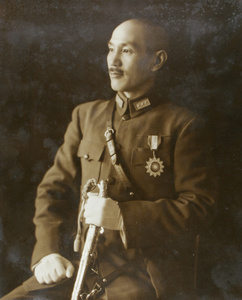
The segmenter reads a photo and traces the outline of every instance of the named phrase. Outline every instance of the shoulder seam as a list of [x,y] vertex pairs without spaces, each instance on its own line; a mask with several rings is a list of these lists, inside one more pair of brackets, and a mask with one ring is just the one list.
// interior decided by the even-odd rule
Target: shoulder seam
[[179,133],[178,135],[178,139],[181,134],[182,136],[182,134],[189,125],[196,119],[198,118],[196,117],[194,117],[187,122],[186,123],[182,128]]

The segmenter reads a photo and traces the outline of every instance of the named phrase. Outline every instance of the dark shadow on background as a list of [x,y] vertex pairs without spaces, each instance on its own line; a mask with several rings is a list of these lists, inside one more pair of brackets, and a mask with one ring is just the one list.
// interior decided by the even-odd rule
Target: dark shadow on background
[[64,131],[70,119],[72,109],[80,103],[100,98],[108,98],[112,95],[106,69],[106,44],[114,27],[124,20],[135,17],[145,17],[161,24],[168,30],[171,40],[168,62],[160,76],[160,95],[168,94],[172,102],[189,108],[203,116],[209,123],[214,144],[212,151],[216,160],[220,185],[220,198],[218,214],[210,231],[202,240],[199,269],[199,288],[201,299],[238,299],[242,297],[241,240],[242,219],[241,190],[241,140],[240,136],[241,120],[240,88],[241,84],[241,51],[240,47],[241,31],[241,4],[237,1],[171,1],[116,1],[94,1],[90,4],[86,1],[1,1],[0,6],[1,45],[0,50],[1,73],[0,88],[1,121],[0,128],[0,167],[1,175],[0,200],[0,295],[4,294],[30,276],[29,265],[34,241],[34,228],[32,223],[36,188],[45,172],[51,165],[57,149],[62,143]]

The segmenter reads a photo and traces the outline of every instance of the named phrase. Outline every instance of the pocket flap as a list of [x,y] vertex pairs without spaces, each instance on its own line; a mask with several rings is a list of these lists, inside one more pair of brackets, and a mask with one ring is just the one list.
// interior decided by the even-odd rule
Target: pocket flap
[[132,157],[131,161],[131,165],[142,165],[146,164],[146,160],[147,162],[151,156],[152,157],[153,156],[152,151],[148,148],[135,148],[137,149],[133,149]]
[[[147,161],[149,161],[150,158],[153,158],[153,153],[150,149],[146,148],[135,148],[132,153],[131,164],[132,166],[145,165]],[[164,162],[165,166],[169,166],[170,164],[170,153],[167,148],[162,148],[155,152],[156,157],[160,159],[160,160]]]
[[77,154],[80,157],[82,157],[88,160],[93,160],[98,161],[100,160],[105,148],[105,145],[91,141],[88,141],[82,140],[79,146]]

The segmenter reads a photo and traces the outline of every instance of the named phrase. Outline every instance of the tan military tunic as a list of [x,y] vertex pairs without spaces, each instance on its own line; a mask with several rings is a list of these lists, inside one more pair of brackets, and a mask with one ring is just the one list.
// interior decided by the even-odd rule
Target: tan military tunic
[[[111,163],[104,136],[106,128],[106,110],[109,101],[99,100],[79,105],[73,112],[72,120],[67,129],[64,142],[57,153],[53,167],[46,174],[38,189],[35,218],[37,243],[34,250],[32,263],[34,264],[45,255],[56,252],[66,256],[70,254],[69,246],[75,231],[81,189],[87,180],[94,177],[97,181],[110,178],[109,197],[118,201],[123,216],[125,241],[121,241],[120,232],[106,230],[98,248],[100,273],[104,276],[128,261],[132,264],[135,260],[136,274],[122,275],[111,283],[106,289],[108,299],[150,299],[154,296],[158,299],[187,299],[193,289],[194,264],[196,236],[210,221],[215,209],[216,181],[211,157],[209,139],[201,120],[189,111],[171,104],[167,101],[162,101],[153,96],[128,101],[121,95],[116,97],[116,107],[113,122],[118,155],[125,171],[135,185],[133,191],[125,191]],[[153,135],[160,142],[155,154],[162,172],[152,172],[147,164],[154,156],[150,143]]]

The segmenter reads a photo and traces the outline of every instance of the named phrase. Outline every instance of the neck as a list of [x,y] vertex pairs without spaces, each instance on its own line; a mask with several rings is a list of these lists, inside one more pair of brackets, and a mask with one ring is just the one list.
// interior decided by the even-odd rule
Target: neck
[[145,83],[142,87],[141,89],[137,89],[137,91],[127,92],[129,91],[123,91],[123,94],[129,99],[137,98],[146,94],[150,91],[154,84],[154,82],[152,81]]

